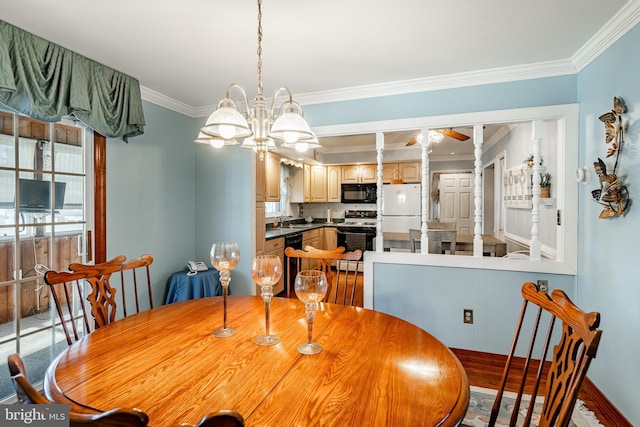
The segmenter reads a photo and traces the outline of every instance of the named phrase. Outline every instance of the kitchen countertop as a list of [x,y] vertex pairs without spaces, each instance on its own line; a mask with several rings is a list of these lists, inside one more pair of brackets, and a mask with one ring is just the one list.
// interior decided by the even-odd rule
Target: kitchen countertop
[[266,240],[268,240],[296,233],[300,233],[314,229],[326,227],[335,227],[338,223],[306,223],[304,224],[295,224],[292,226],[286,226],[273,229],[268,229],[265,236]]

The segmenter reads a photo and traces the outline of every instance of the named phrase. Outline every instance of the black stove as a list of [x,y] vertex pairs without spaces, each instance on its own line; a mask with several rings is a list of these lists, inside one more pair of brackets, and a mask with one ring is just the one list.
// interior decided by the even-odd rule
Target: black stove
[[373,250],[373,244],[376,234],[377,220],[376,222],[377,211],[353,210],[347,210],[345,213],[345,222],[337,224],[338,232],[338,246],[344,246],[346,251],[352,251],[356,249],[367,250]]

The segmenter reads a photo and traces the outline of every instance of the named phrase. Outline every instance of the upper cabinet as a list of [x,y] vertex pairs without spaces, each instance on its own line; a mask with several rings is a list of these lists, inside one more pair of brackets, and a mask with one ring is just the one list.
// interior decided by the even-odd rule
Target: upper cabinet
[[341,202],[341,190],[342,166],[327,166],[327,202]]
[[267,152],[264,160],[265,164],[266,180],[265,201],[270,202],[280,202],[280,156],[271,152]]
[[383,163],[383,183],[390,183],[393,178],[394,180],[395,171],[398,171],[397,177],[402,180],[403,183],[417,183],[421,182],[421,162],[407,162],[403,163]]
[[342,183],[377,183],[377,173],[376,171],[377,165],[373,164],[363,164],[359,165],[342,165]]
[[327,202],[327,184],[326,167],[322,166],[310,166],[310,187],[309,202]]

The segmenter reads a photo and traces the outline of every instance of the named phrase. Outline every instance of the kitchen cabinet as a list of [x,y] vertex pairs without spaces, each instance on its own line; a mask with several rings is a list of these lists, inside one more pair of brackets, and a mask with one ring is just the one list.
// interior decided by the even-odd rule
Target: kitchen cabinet
[[[304,250],[307,246],[311,246],[316,249],[323,249],[323,238],[324,234],[321,235],[322,228],[315,229],[303,232],[303,236],[302,246]],[[315,261],[307,259],[301,259],[301,269],[306,270],[314,268]]]
[[377,164],[362,164],[360,165],[342,165],[342,183],[377,183]]
[[[265,255],[276,255],[280,257],[283,266],[284,268],[285,260],[284,250],[285,248],[284,237],[280,237],[278,238],[272,239],[265,242]],[[273,294],[276,295],[284,291],[284,286],[285,278],[283,274],[277,284],[273,285]],[[261,295],[261,287],[256,284],[256,295]]]
[[329,250],[337,248],[337,228],[335,227],[326,227],[322,230],[324,230],[324,249]]
[[340,202],[341,198],[342,166],[327,166],[326,170],[327,178],[327,202]]
[[390,183],[393,178],[394,180],[394,172],[398,170],[398,179],[402,179],[403,183],[417,183],[421,182],[421,166],[420,162],[407,162],[403,163],[383,163],[383,183]]
[[256,163],[256,202],[264,202],[266,194],[266,170],[265,165],[266,161],[260,161],[257,154],[255,155],[256,159],[255,161]]
[[303,169],[303,196],[304,202],[311,202],[311,165],[304,164]]
[[315,165],[311,166],[310,175],[310,202],[327,202],[327,185],[326,168],[323,166],[319,166]]
[[265,248],[265,236],[266,232],[265,217],[265,209],[264,202],[260,202],[256,201],[256,208],[255,212],[256,216],[255,224],[256,222],[256,251],[255,256],[264,254]]
[[266,180],[265,201],[272,202],[280,202],[280,156],[271,152],[267,152],[264,160],[265,164]]

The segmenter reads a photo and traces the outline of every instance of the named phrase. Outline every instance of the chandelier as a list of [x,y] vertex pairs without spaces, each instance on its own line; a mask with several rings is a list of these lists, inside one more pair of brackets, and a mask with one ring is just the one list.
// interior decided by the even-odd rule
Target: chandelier
[[[258,0],[258,33],[257,63],[258,93],[253,102],[253,107],[249,104],[245,90],[239,85],[234,83],[228,86],[225,98],[219,102],[216,109],[208,118],[205,125],[200,130],[196,143],[207,144],[217,148],[227,145],[237,145],[239,139],[244,139],[241,147],[253,149],[262,161],[266,152],[276,150],[276,140],[285,148],[294,148],[301,152],[309,148],[316,148],[320,147],[319,141],[303,117],[302,107],[293,100],[291,91],[285,87],[279,88],[274,95],[270,107],[263,94],[262,69],[262,1]],[[242,113],[237,103],[231,98],[231,91],[234,87],[241,92],[246,110]],[[285,91],[289,99],[276,108],[276,100]]]

